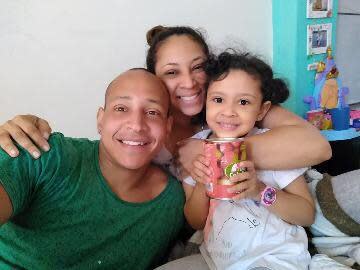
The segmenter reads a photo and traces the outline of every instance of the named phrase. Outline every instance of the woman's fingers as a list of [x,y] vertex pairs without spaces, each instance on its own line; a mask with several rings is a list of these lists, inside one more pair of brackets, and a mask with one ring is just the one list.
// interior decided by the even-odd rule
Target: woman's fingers
[[[26,135],[30,138],[34,144],[31,147],[35,144],[36,146],[41,147],[43,151],[48,151],[50,147],[47,140],[51,132],[51,129],[47,121],[32,115],[21,115],[23,116],[18,116],[11,120],[14,124],[22,129]],[[16,142],[17,140],[15,137],[14,139]],[[24,137],[19,139],[25,139]],[[22,144],[19,141],[17,142]],[[30,151],[30,149],[26,148],[27,149]]]
[[52,130],[49,124],[46,120],[39,118],[37,118],[37,125],[39,129],[40,134],[42,134],[42,137],[47,140],[48,140],[50,135],[52,131]]
[[[40,152],[39,150],[34,144],[29,137],[25,134],[23,130],[16,125],[14,125],[11,121],[7,121],[4,125],[5,130],[8,132],[8,136],[9,136],[21,146],[29,152],[34,158],[38,158],[40,156]],[[3,141],[0,140],[0,146],[3,147]],[[13,147],[17,150],[19,149],[15,148],[15,147],[14,143],[11,147]],[[7,133],[3,132],[0,133],[6,134]],[[6,139],[5,143],[8,142]]]
[[10,134],[4,130],[3,131],[2,126],[0,126],[0,146],[6,153],[12,157],[14,157],[18,156],[19,152],[18,150],[11,139]]
[[31,154],[34,158],[38,158],[41,154],[40,150],[37,148],[40,147],[47,152],[50,148],[46,139],[47,139],[51,131],[49,124],[44,120],[32,115],[19,115],[8,121],[4,124],[0,126],[0,147],[4,149],[10,156],[14,157],[18,155],[18,150],[13,141],[17,142],[18,144]]

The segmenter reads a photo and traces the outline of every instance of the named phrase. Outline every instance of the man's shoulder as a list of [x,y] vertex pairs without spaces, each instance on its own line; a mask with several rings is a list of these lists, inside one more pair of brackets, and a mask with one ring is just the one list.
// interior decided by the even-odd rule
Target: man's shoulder
[[63,134],[59,132],[55,132],[51,134],[49,138],[49,143],[55,145],[57,145],[66,143],[75,144],[73,145],[80,144],[93,144],[97,142],[98,141],[94,141],[87,138],[82,138],[68,137]]
[[95,154],[97,150],[98,141],[92,141],[88,139],[84,138],[80,138],[66,137],[62,133],[56,132],[51,135],[49,139],[50,149],[48,152],[44,152],[41,157],[42,162],[48,163],[53,162],[65,167],[72,168],[78,162],[85,159],[90,160],[89,157],[91,157],[93,153]]

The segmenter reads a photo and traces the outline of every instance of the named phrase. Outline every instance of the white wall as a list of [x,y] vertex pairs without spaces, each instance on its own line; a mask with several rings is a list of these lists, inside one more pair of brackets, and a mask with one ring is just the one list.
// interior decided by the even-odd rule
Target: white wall
[[271,0],[229,0],[225,1],[191,0],[178,1],[150,0],[53,0],[49,1],[39,0],[0,0],[0,123],[18,114],[30,113],[39,115],[49,120],[54,130],[60,131],[69,136],[97,138],[95,123],[97,108],[102,105],[104,91],[108,83],[118,74],[126,69],[137,66],[144,66],[146,49],[145,32],[154,25],[189,25],[206,29],[209,43],[218,48],[239,45],[262,55],[270,62],[272,58],[272,21]]

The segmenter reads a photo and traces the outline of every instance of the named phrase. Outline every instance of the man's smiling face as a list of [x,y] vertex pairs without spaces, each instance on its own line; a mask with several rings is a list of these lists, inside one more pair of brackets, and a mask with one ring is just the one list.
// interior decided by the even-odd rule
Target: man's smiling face
[[167,135],[170,131],[171,127],[171,121],[168,116],[169,104],[169,98],[167,90],[160,80],[154,75],[143,70],[131,70],[122,74],[113,81],[108,87],[105,100],[105,108],[100,108],[98,114],[98,128],[101,134],[100,146],[105,159],[114,165],[129,169],[138,169],[149,164],[153,157],[157,154],[164,143]]

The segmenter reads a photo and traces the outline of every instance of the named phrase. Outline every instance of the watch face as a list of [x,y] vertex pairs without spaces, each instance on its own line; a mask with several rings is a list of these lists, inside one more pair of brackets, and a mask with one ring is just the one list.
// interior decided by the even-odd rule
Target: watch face
[[274,188],[268,187],[264,190],[262,201],[263,199],[263,203],[267,204],[265,205],[269,205],[273,204],[276,199],[276,190]]
[[264,195],[264,199],[268,200],[266,201],[271,201],[274,197],[274,192],[272,190],[268,189],[265,193]]

